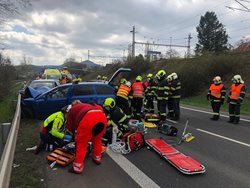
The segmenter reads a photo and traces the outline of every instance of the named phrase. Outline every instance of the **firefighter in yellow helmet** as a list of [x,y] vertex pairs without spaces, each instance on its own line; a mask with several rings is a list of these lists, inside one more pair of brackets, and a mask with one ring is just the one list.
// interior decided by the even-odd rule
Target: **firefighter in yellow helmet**
[[82,80],[79,75],[75,75],[77,76],[72,80],[72,83],[77,84],[82,81]]
[[104,111],[107,117],[108,121],[108,125],[104,138],[107,139],[107,143],[109,143],[110,144],[112,140],[112,129],[117,126],[119,131],[117,134],[117,136],[121,138],[123,134],[129,131],[128,128],[127,123],[128,125],[128,120],[126,115],[122,110],[122,109],[117,106],[115,100],[112,98],[106,98],[103,104]]
[[246,93],[246,88],[242,79],[240,75],[234,75],[234,76],[232,80],[233,83],[231,87],[231,90],[228,96],[227,102],[229,103],[229,122],[231,123],[238,124],[240,120],[240,109],[241,103],[242,103]]
[[153,74],[149,73],[147,76],[147,81],[144,83],[146,87],[145,92],[145,105],[144,107],[145,113],[154,113],[154,102],[153,104],[154,98],[154,94],[156,87],[156,82],[154,81]]
[[108,81],[108,78],[106,76],[102,76],[102,80],[107,81]]
[[98,75],[97,78],[97,80],[101,80],[101,75]]
[[131,90],[131,83],[128,81],[124,82],[126,83],[121,83],[118,88],[118,90],[116,94],[116,103],[118,107],[120,107],[127,116],[127,118],[130,118],[131,116],[130,108],[129,103],[129,97]]
[[132,85],[131,90],[132,88],[131,93],[132,97],[131,104],[133,115],[136,119],[140,120],[141,118],[141,112],[143,104],[144,95],[144,91],[146,88],[146,87],[142,81],[142,78],[139,74],[136,78],[135,82]]
[[166,72],[163,70],[159,70],[155,76],[157,80],[157,85],[155,93],[157,101],[157,103],[158,111],[162,122],[163,120],[163,123],[166,119],[166,111],[168,98],[169,92],[169,87],[166,78]]

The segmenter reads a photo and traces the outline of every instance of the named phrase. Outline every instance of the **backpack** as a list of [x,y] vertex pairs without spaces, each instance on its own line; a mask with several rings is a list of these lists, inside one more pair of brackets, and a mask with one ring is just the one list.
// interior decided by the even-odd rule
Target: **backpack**
[[138,120],[134,119],[130,119],[127,125],[128,125],[128,130],[129,128],[130,132],[138,132],[145,133],[146,130],[143,122],[141,122]]
[[169,136],[177,136],[178,130],[177,128],[173,126],[166,123],[161,123],[163,124],[159,124],[158,127],[158,131],[161,133],[165,134]]
[[140,149],[144,146],[145,142],[143,134],[140,132],[135,132],[133,133],[129,132],[127,133],[123,136],[122,141],[126,143],[126,145],[127,149],[131,151],[132,153],[132,151],[136,151]]

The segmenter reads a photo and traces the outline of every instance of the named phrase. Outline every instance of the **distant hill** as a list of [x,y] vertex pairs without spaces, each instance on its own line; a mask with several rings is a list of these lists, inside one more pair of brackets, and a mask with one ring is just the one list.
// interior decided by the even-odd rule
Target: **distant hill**
[[102,68],[102,66],[95,63],[89,60],[84,60],[86,61],[82,61],[81,64],[83,64],[87,66],[87,68]]

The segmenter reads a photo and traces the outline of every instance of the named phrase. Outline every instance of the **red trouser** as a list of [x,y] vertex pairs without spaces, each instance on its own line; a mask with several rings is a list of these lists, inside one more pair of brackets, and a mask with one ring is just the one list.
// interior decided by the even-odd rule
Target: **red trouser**
[[[102,138],[104,133],[105,133],[107,125],[107,120],[105,114],[101,111],[97,110],[93,110],[93,111],[88,112],[81,121],[77,130],[77,133],[75,138],[76,144],[76,157],[73,165],[75,171],[82,171],[84,167],[84,160],[86,155],[88,144],[89,140],[90,141],[91,139],[93,148],[92,153],[92,158],[95,157],[101,157],[102,149]],[[93,136],[92,134],[92,130],[94,126],[99,123],[103,123],[104,125],[104,129],[97,135]],[[79,167],[78,168],[78,169],[75,168]]]

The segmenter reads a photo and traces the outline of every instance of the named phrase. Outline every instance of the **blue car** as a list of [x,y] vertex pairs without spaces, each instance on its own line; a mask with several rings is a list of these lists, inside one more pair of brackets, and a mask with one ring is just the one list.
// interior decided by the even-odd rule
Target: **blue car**
[[59,85],[59,82],[55,80],[51,79],[41,79],[39,80],[35,80],[31,81],[29,85],[25,88],[19,91],[19,92],[22,96],[22,98],[26,98],[33,97],[33,98],[41,94],[46,92],[55,87]]
[[127,72],[131,70],[122,68],[117,70],[110,80],[106,83],[102,82],[81,82],[77,84],[71,84],[73,83],[68,84],[60,85],[46,92],[35,97],[26,98],[21,101],[22,117],[27,118],[34,118],[43,119],[47,117],[51,114],[59,110],[63,107],[69,104],[75,100],[79,100],[83,102],[87,102],[92,101],[98,104],[102,105],[106,98],[110,97],[115,99],[116,93],[114,88],[111,83],[118,74],[122,72]]

